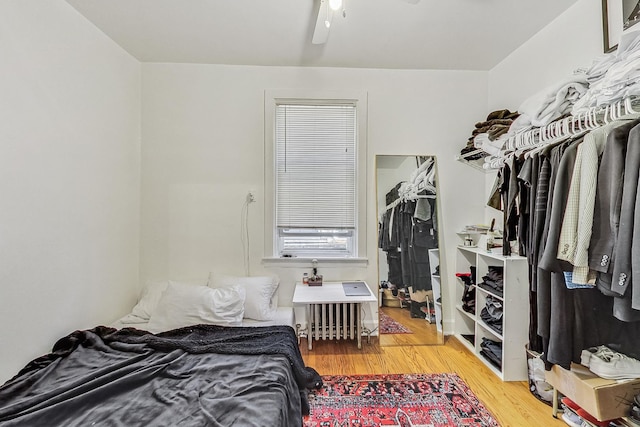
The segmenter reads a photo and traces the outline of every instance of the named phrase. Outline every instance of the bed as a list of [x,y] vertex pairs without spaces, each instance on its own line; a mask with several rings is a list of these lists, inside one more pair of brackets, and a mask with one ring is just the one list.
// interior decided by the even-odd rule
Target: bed
[[[266,320],[256,320],[248,318],[242,318],[240,326],[254,327],[263,326],[275,326],[277,325],[290,326],[295,330],[295,316],[293,307],[286,306],[282,306],[275,309],[272,319]],[[148,330],[148,319],[141,319],[133,317],[130,313],[108,325],[117,329],[128,328],[132,328]]]
[[[95,425],[118,426],[301,426],[303,414],[308,413],[307,391],[322,386],[321,378],[313,368],[304,365],[287,308],[274,307],[273,299],[277,286],[272,283],[269,290],[252,282],[238,285],[237,278],[230,281],[212,281],[210,277],[206,287],[168,282],[159,286],[147,286],[140,300],[132,312],[111,326],[99,326],[92,329],[75,331],[59,340],[50,353],[30,362],[12,379],[0,387],[0,426],[80,426]],[[261,303],[252,307],[255,295],[261,295]],[[261,320],[245,316],[248,308],[248,316],[269,318]]]

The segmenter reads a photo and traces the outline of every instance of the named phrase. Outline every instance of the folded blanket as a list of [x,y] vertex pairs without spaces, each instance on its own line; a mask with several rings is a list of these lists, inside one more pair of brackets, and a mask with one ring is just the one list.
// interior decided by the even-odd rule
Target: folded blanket
[[[461,151],[462,156],[475,151],[483,145],[485,138],[494,141],[506,135],[514,121],[520,116],[520,112],[512,112],[507,109],[503,109],[490,112],[485,121],[476,123],[473,131],[465,146]],[[487,154],[479,153],[465,158],[468,160],[475,160],[483,157]],[[482,150],[486,153],[494,154],[492,148],[488,148],[492,151]],[[476,138],[481,135],[480,142],[476,144]]]
[[586,112],[591,108],[611,104],[621,100],[628,96],[635,95],[640,91],[637,87],[640,77],[640,31],[636,30],[622,35],[617,50],[600,56],[594,60],[591,66],[586,72],[589,87],[585,94],[573,105],[571,113],[575,115]]
[[[588,85],[586,73],[580,72],[572,75],[560,82],[544,89],[523,102],[519,109],[521,113],[529,118],[532,125],[537,127],[546,125],[559,118],[565,114],[570,112],[573,105],[588,89]],[[513,133],[520,129],[514,129],[512,124],[512,129],[508,132]]]
[[492,140],[488,134],[484,133],[477,135],[474,139],[474,147],[478,148],[491,155],[500,155],[503,149],[506,138],[494,140]]

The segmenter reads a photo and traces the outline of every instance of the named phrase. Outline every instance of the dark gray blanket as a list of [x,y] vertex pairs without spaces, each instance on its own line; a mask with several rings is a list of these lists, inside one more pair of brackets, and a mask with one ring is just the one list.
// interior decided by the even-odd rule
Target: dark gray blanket
[[207,325],[198,325],[156,335],[130,328],[120,330],[104,327],[74,332],[58,341],[50,353],[31,362],[15,377],[0,387],[0,426],[249,426],[301,426],[303,414],[309,413],[306,395],[307,389],[321,387],[321,378],[315,370],[304,365],[293,329],[286,326],[239,328],[229,328]]

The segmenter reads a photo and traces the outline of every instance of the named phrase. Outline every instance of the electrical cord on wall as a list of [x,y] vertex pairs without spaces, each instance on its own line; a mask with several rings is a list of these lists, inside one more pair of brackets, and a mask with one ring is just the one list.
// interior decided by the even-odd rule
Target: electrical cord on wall
[[365,320],[366,312],[364,308],[364,307],[361,308],[362,316],[362,330],[370,336],[379,329],[379,323],[374,329],[370,330],[368,330],[365,326]]
[[246,276],[250,276],[250,248],[249,225],[249,204],[255,201],[254,193],[249,192],[246,197],[242,207],[241,214],[241,241],[243,252],[243,256],[244,268]]
[[246,277],[250,275],[249,257],[249,250],[250,242],[249,244],[248,221],[249,211],[248,207],[250,202],[247,198],[243,204],[241,212],[241,240],[243,252],[243,260],[245,273]]
[[368,338],[377,330],[378,330],[379,325],[374,328],[373,330],[369,330],[365,325],[365,323],[366,311],[364,306],[361,306],[361,328],[362,332],[368,336]]

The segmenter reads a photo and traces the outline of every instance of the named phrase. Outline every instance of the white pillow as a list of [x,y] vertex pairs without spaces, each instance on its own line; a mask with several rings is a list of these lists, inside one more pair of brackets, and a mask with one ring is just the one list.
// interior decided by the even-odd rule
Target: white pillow
[[142,319],[148,320],[155,310],[161,298],[162,294],[168,287],[168,281],[148,281],[137,304],[132,310],[131,314]]
[[[139,300],[132,310],[131,315],[141,319],[144,321],[149,320],[156,308],[164,291],[168,288],[169,281],[150,280],[146,284],[142,292]],[[202,281],[182,281],[180,283],[192,286],[206,286],[206,282]]]
[[273,320],[276,314],[278,299],[277,291],[279,284],[279,278],[276,276],[264,276],[242,277],[226,276],[211,272],[209,276],[208,286],[212,288],[226,288],[232,286],[239,285],[244,288],[246,296],[244,317],[260,321]]
[[197,324],[213,324],[225,326],[240,326],[243,319],[245,294],[244,289],[238,286],[221,289],[214,289],[204,286],[194,286],[170,281],[149,321],[146,329],[153,333],[161,332]]

